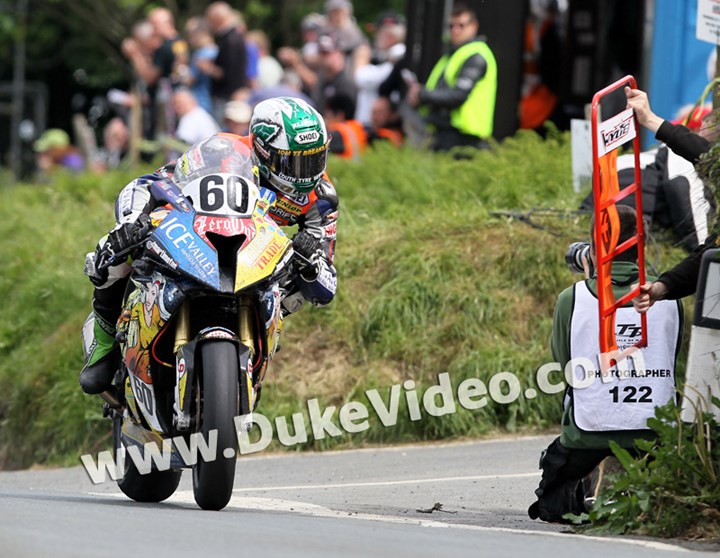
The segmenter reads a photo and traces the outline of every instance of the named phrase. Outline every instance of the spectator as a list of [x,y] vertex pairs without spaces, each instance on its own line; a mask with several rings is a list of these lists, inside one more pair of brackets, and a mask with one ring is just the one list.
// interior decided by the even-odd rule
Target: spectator
[[159,109],[164,111],[164,121],[158,124],[162,124],[162,130],[172,134],[175,128],[176,117],[171,108],[170,98],[172,94],[172,87],[179,84],[176,80],[178,75],[177,70],[178,65],[187,65],[188,59],[188,47],[186,42],[180,35],[176,29],[172,12],[166,8],[159,7],[149,10],[147,20],[153,25],[155,32],[163,40],[160,46],[153,54],[153,65],[161,70],[156,86],[157,87],[156,100],[160,105]]
[[207,61],[212,62],[217,58],[218,48],[214,41],[213,37],[206,19],[199,17],[193,17],[188,20],[185,27],[188,40],[192,48],[189,67],[185,74],[184,85],[188,86],[201,107],[208,112],[212,114],[212,100],[211,89],[212,81],[209,75],[202,72],[199,68]]
[[100,150],[99,155],[99,159],[96,165],[96,169],[104,171],[117,168],[127,153],[129,148],[129,128],[121,117],[113,117],[105,126],[103,130],[103,146]]
[[337,39],[339,48],[348,59],[348,63],[352,65],[352,56],[356,48],[363,44],[367,44],[367,40],[357,24],[353,16],[353,6],[351,0],[327,0],[325,4],[325,11],[327,18],[327,26],[326,31],[334,35]]
[[249,132],[249,125],[252,114],[252,110],[249,104],[243,101],[231,101],[226,104],[224,117],[224,125],[227,132],[242,136],[246,136]]
[[206,16],[211,30],[215,35],[218,48],[218,53],[214,63],[207,60],[197,61],[200,71],[212,77],[213,113],[218,121],[222,120],[224,113],[224,106],[238,90],[249,88],[249,82],[247,74],[247,50],[244,36],[239,27],[240,23],[239,15],[225,2],[212,2],[206,9]]
[[416,82],[411,84],[408,91],[408,101],[411,106],[423,105],[427,107],[426,118],[434,130],[432,148],[437,151],[448,150],[457,146],[469,146],[484,148],[489,146],[487,140],[492,137],[497,85],[497,66],[493,53],[483,39],[477,36],[479,23],[474,12],[463,4],[454,4],[449,21],[451,50],[441,58],[432,71],[425,87],[421,87]]
[[354,78],[358,89],[357,98],[357,105],[355,118],[365,125],[370,125],[372,106],[379,93],[379,87],[390,75],[396,63],[404,57],[405,49],[404,45],[406,30],[405,25],[396,14],[386,13],[380,19],[375,27],[375,47],[373,52],[368,45],[361,45],[356,49],[354,57]]
[[71,145],[69,136],[63,129],[52,128],[45,131],[33,144],[33,148],[36,154],[36,163],[39,170],[43,173],[49,173],[59,168],[63,168],[71,171],[78,172],[84,170],[84,161],[78,149]]
[[178,89],[173,96],[173,107],[179,118],[178,125],[175,135],[178,139],[189,145],[191,145],[221,130],[210,114],[199,106],[196,100],[190,91],[186,89]]
[[250,89],[254,89],[258,86],[259,72],[259,66],[260,52],[257,44],[249,39],[247,26],[244,19],[240,13],[236,11],[236,15],[238,19],[238,28],[245,38],[245,45],[247,53],[247,61],[246,72]]
[[270,53],[271,49],[269,40],[267,36],[263,31],[258,30],[254,30],[247,33],[247,41],[255,45],[258,52],[258,75],[256,85],[254,88],[271,87],[278,85],[283,75],[283,69],[279,62]]
[[357,89],[351,74],[349,65],[335,38],[331,35],[327,34],[320,37],[319,44],[321,63],[317,81],[312,96],[316,106],[324,107],[327,99],[338,96],[343,95],[351,100],[353,109],[350,117],[354,117]]
[[[582,480],[603,460],[612,454],[609,445],[611,440],[627,450],[633,450],[637,438],[651,438],[653,434],[646,421],[654,416],[655,407],[667,404],[675,398],[674,370],[681,337],[682,307],[679,303],[666,301],[657,305],[648,316],[648,346],[639,350],[643,357],[644,370],[637,368],[640,362],[627,359],[627,375],[619,371],[620,366],[612,366],[601,379],[599,367],[599,336],[597,280],[591,277],[566,289],[559,295],[554,313],[551,345],[553,357],[563,371],[568,364],[578,387],[569,387],[566,393],[561,436],[552,442],[541,456],[542,479],[535,493],[538,499],[527,511],[531,518],[551,522],[567,522],[563,516],[568,513],[579,514],[585,512]],[[636,246],[616,256],[612,262],[613,292],[616,299],[627,294],[638,275]],[[640,338],[640,317],[630,305],[616,310],[615,327],[618,349],[622,351],[634,345]],[[636,211],[628,206],[617,205],[619,225],[617,246],[636,235]],[[591,234],[590,260],[596,265],[594,240],[595,234]],[[598,368],[588,370],[582,362]]]
[[304,17],[301,23],[301,29],[303,45],[300,51],[301,56],[305,64],[313,70],[317,70],[319,66],[319,54],[318,39],[327,25],[327,20],[323,15],[316,13],[311,13]]
[[318,83],[318,72],[320,68],[321,60],[319,43],[317,46],[317,55],[312,64],[306,61],[304,57],[299,50],[291,47],[281,47],[278,51],[278,59],[285,68],[286,72],[290,71],[298,76],[301,81],[301,90],[306,94],[311,96]]
[[171,66],[161,67],[155,58],[155,54],[163,44],[163,39],[155,30],[154,26],[147,20],[141,20],[133,26],[131,36],[123,40],[121,47],[123,53],[129,60],[136,76],[136,86],[141,99],[142,111],[142,134],[144,138],[152,140],[155,136],[157,116],[156,104],[157,84],[161,76],[169,76],[172,70]]
[[391,102],[389,98],[379,96],[374,101],[371,112],[371,124],[368,131],[368,142],[371,144],[377,141],[389,141],[394,145],[399,147],[404,143],[404,136],[402,130],[402,122],[398,112],[397,106]]
[[361,153],[365,150],[368,140],[366,130],[360,122],[353,119],[354,113],[354,101],[347,95],[340,93],[328,98],[326,102],[323,116],[331,136],[329,151],[343,158],[354,160],[358,160]]

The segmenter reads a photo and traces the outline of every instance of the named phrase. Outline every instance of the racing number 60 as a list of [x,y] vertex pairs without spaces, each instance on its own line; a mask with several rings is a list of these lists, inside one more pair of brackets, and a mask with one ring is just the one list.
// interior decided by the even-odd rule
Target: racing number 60
[[[203,211],[210,212],[216,211],[222,207],[225,203],[224,195],[226,191],[228,196],[227,204],[229,208],[239,213],[244,214],[248,211],[249,199],[249,186],[246,179],[238,176],[232,175],[227,178],[227,182],[224,177],[213,175],[209,175],[202,179],[199,186],[200,196],[200,206]],[[238,188],[235,186],[239,186],[240,194],[238,200]],[[225,188],[219,187],[224,184]]]

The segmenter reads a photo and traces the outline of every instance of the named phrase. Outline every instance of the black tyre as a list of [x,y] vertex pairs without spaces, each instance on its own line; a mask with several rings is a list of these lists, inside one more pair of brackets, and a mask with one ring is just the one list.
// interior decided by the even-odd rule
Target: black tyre
[[208,441],[210,431],[217,431],[217,456],[213,461],[204,461],[200,454],[193,470],[193,486],[194,498],[200,507],[207,510],[219,510],[225,507],[231,498],[234,482],[236,459],[237,438],[233,419],[238,413],[238,370],[239,366],[236,346],[232,342],[222,341],[204,342],[201,348],[202,372],[199,378],[198,432]]
[[[176,490],[181,479],[182,471],[152,471],[147,474],[140,474],[130,456],[126,454],[125,459],[125,469],[123,478],[117,482],[118,486],[125,495],[138,502],[160,502],[171,496]],[[116,416],[113,420],[113,449],[115,458],[117,459],[117,451],[121,443],[121,435],[122,419]]]

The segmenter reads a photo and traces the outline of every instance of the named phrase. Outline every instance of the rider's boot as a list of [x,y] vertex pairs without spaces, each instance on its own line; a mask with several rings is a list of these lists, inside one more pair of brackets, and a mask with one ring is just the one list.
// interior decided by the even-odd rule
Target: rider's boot
[[106,321],[95,312],[94,314],[92,328],[88,322],[83,334],[89,337],[86,341],[86,361],[80,375],[80,384],[84,392],[88,394],[98,394],[111,388],[112,382],[119,363],[120,353],[118,344],[115,338],[115,326]]

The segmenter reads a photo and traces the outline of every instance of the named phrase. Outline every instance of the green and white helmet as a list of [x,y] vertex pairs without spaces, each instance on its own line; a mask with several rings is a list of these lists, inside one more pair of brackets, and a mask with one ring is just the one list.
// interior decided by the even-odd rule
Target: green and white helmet
[[262,176],[281,192],[291,195],[311,192],[322,177],[326,169],[329,138],[323,118],[318,112],[303,100],[291,97],[277,97],[259,103],[254,109],[250,124],[253,149]]

